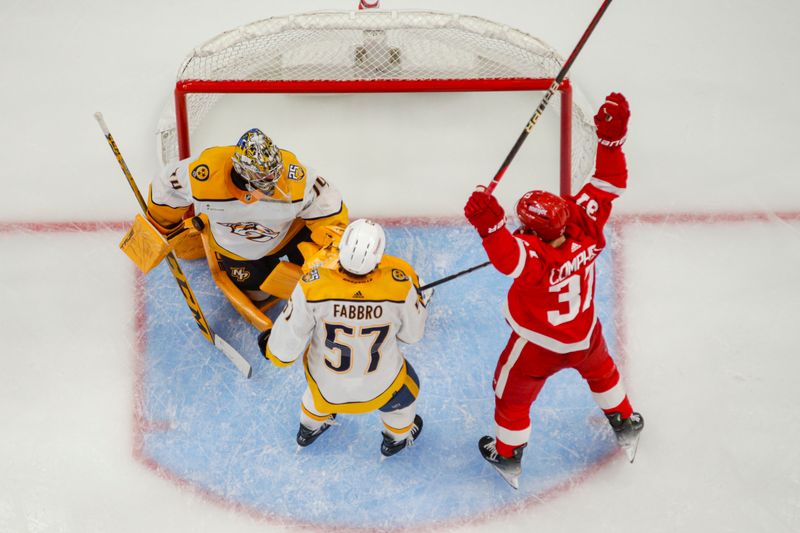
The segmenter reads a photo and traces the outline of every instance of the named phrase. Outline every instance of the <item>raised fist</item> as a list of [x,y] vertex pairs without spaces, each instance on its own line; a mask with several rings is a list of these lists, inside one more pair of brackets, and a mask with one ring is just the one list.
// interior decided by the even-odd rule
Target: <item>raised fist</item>
[[623,144],[625,140],[630,112],[628,102],[622,94],[618,93],[612,93],[607,96],[606,100],[594,117],[594,121],[597,129],[597,135],[600,143],[606,146],[619,146]]
[[503,227],[505,223],[505,213],[495,197],[485,191],[485,188],[479,186],[471,195],[464,209],[465,216],[468,220],[476,229],[481,237],[483,238]]

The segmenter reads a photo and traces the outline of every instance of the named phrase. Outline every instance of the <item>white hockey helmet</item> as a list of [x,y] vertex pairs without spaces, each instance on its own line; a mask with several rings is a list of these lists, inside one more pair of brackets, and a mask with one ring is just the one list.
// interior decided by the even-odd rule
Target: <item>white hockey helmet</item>
[[353,274],[364,275],[375,269],[381,261],[385,247],[386,238],[383,228],[377,223],[364,219],[358,219],[347,226],[341,238],[339,245],[339,262],[343,269]]
[[254,127],[243,134],[237,143],[232,159],[234,169],[245,180],[250,191],[259,190],[267,194],[271,194],[275,183],[279,178],[283,170],[283,163],[281,153],[279,149],[268,136],[258,129]]

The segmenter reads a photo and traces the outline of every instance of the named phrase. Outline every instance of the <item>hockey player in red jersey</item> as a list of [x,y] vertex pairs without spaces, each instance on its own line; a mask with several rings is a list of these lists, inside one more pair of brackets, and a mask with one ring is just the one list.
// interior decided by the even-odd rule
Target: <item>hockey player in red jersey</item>
[[620,445],[632,461],[643,418],[631,408],[617,368],[608,351],[594,305],[595,260],[606,244],[603,231],[615,199],[625,190],[628,175],[623,147],[630,113],[626,99],[620,93],[611,93],[594,117],[598,139],[595,173],[575,196],[563,198],[545,191],[529,191],[518,202],[515,209],[521,225],[513,234],[505,225],[505,213],[496,199],[481,188],[472,193],[465,207],[465,216],[483,238],[483,245],[494,268],[514,279],[505,304],[505,317],[512,330],[510,338],[498,361],[494,376],[496,437],[484,436],[479,442],[480,452],[514,488],[518,488],[522,454],[531,433],[530,408],[548,377],[565,368],[575,368],[587,382],[596,401],[606,415]]

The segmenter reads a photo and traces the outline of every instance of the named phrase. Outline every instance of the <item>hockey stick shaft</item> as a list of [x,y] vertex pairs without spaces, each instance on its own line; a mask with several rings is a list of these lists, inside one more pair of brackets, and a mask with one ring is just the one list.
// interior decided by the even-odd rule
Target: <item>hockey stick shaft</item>
[[605,0],[587,28],[569,57],[562,67],[551,85],[548,89],[532,116],[503,162],[497,173],[487,187],[486,190],[490,195],[492,193],[503,176],[519,150],[535,126],[552,97],[558,90],[573,63],[602,17],[612,0]]
[[419,290],[420,292],[434,287],[474,271],[482,268],[492,263],[488,261],[445,277],[420,287]]
[[[173,251],[170,251],[166,257],[169,268],[179,287],[198,327],[207,340],[222,351],[240,371],[247,378],[251,377],[252,369],[249,363],[231,346],[223,339],[215,334],[209,325],[183,271],[182,270]],[[109,130],[101,113],[98,112],[94,115],[132,190],[142,210],[146,215],[147,205],[114,139]]]

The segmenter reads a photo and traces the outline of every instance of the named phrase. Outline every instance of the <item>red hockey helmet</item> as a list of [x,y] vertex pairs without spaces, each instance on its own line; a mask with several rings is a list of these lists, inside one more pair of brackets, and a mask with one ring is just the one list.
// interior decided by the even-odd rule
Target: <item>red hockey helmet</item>
[[564,234],[566,223],[569,217],[569,210],[567,202],[561,197],[546,191],[534,190],[526,193],[521,197],[516,206],[516,213],[523,226],[536,234],[543,240],[547,242],[554,240]]

